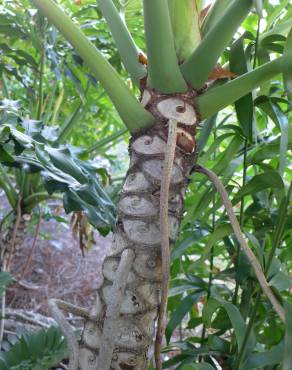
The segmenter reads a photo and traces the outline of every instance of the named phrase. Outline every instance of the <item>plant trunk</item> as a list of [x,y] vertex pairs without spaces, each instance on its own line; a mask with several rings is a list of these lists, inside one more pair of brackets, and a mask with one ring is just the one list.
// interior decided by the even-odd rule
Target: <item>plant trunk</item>
[[[160,302],[161,262],[159,213],[160,193],[160,186],[163,169],[167,138],[167,120],[174,116],[179,123],[176,151],[170,186],[169,208],[170,242],[174,243],[177,236],[183,209],[183,200],[189,174],[194,163],[194,137],[197,120],[194,104],[194,98],[196,94],[192,91],[185,94],[173,95],[162,95],[145,89],[141,103],[156,117],[156,123],[152,128],[135,135],[131,140],[129,148],[130,164],[117,207],[118,217],[112,248],[103,264],[103,282],[98,291],[96,303],[91,312],[91,320],[86,321],[80,345],[79,360],[79,370],[97,369],[102,370],[112,369],[119,370],[143,370],[148,368],[148,352],[153,342],[156,320]],[[132,255],[125,266],[121,268],[122,255],[127,249]],[[112,315],[113,306],[119,311]],[[110,360],[104,361],[110,355]]]
[[27,225],[31,218],[30,214],[21,214],[17,222],[17,214],[14,212],[11,222],[7,228],[0,233],[0,271],[9,271],[11,262],[15,252],[21,248],[26,234]]

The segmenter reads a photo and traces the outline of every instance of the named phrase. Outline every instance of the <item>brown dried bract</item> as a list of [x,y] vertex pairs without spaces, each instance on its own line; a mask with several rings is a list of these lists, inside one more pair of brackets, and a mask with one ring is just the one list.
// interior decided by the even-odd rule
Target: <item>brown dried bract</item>
[[140,52],[138,56],[138,59],[139,63],[144,64],[142,65],[147,65],[148,63],[147,57],[144,53]]
[[202,25],[207,15],[212,4],[210,4],[202,10],[200,14],[200,18],[199,20],[201,25]]
[[193,136],[191,134],[184,130],[180,128],[178,128],[177,135],[177,146],[181,148],[185,153],[193,153],[195,149],[195,140]]
[[208,81],[213,80],[223,79],[228,78],[234,78],[238,76],[234,73],[223,68],[222,68],[220,64],[216,64],[212,71],[208,77]]

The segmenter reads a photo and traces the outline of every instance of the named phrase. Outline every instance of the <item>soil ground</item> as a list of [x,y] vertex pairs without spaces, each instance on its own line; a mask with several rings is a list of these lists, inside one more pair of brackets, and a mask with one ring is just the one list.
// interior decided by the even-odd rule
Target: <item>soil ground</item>
[[[53,218],[41,221],[40,233],[37,239],[35,250],[28,268],[22,281],[27,285],[28,290],[16,283],[10,286],[7,292],[7,306],[11,308],[19,308],[36,312],[47,315],[47,303],[50,298],[57,298],[84,307],[90,307],[94,297],[94,293],[101,279],[101,272],[102,262],[111,244],[111,235],[104,237],[95,232],[95,243],[91,249],[83,257],[78,243],[73,237],[69,223],[69,217],[65,215],[61,216],[68,219],[68,224],[58,222]],[[11,273],[16,279],[21,276],[26,262],[30,255],[34,237],[34,230],[27,234],[20,250],[16,252],[11,267]],[[56,206],[51,206],[52,212],[59,212],[60,207]],[[5,207],[2,198],[0,208]]]

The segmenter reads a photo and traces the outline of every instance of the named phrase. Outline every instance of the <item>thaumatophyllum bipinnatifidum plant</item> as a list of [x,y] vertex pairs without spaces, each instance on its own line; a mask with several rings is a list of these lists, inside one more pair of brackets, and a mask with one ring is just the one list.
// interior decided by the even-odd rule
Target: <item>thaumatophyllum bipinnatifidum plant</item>
[[[263,301],[267,304],[275,321],[273,307],[281,307],[277,310],[284,321],[281,297],[275,292],[270,292],[276,303],[271,306],[255,281],[252,269],[241,253],[236,240],[229,237],[233,231],[227,221],[216,230],[218,218],[225,221],[225,211],[216,212],[222,205],[211,190],[204,194],[199,186],[193,210],[183,218],[183,202],[189,179],[194,180],[193,171],[207,172],[200,167],[194,167],[197,152],[202,151],[204,142],[216,120],[213,115],[234,102],[240,126],[233,129],[240,132],[226,151],[221,163],[241,147],[244,164],[244,186],[238,196],[233,198],[234,206],[241,201],[241,207],[249,206],[249,212],[261,202],[275,207],[274,236],[270,243],[267,256],[263,255],[262,247],[267,241],[263,234],[257,238],[249,234],[250,244],[254,245],[261,269],[270,278],[277,268],[274,256],[284,236],[283,227],[286,221],[290,196],[285,179],[286,153],[289,146],[287,116],[281,110],[286,101],[283,97],[272,100],[265,95],[272,93],[270,80],[283,73],[288,98],[291,97],[292,41],[290,18],[283,20],[279,13],[283,8],[292,17],[288,2],[284,2],[269,24],[266,37],[259,32],[255,35],[241,32],[240,26],[253,10],[257,9],[258,18],[267,14],[261,2],[249,0],[217,1],[209,10],[203,24],[199,16],[200,0],[143,0],[147,64],[139,63],[146,58],[141,56],[112,0],[99,0],[98,5],[110,28],[125,67],[129,73],[133,84],[140,89],[140,103],[129,88],[102,55],[53,0],[32,0],[33,4],[57,27],[100,81],[132,135],[129,149],[130,164],[117,207],[118,215],[112,248],[103,265],[103,282],[98,291],[95,305],[87,314],[80,312],[86,319],[82,336],[79,342],[57,308],[68,308],[64,303],[51,302],[52,311],[63,328],[71,351],[70,369],[113,369],[142,370],[148,368],[155,323],[160,303],[160,284],[165,275],[161,272],[161,238],[159,218],[161,183],[167,148],[169,122],[177,122],[176,148],[173,168],[171,172],[169,204],[169,237],[171,244],[175,242],[181,220],[183,228],[196,221],[193,214],[200,212],[213,217],[214,239],[209,241],[206,249],[214,255],[214,243],[222,239],[234,265],[232,278],[236,281],[235,291],[232,297],[229,286],[212,285],[214,260],[211,259],[209,283],[199,279],[189,280],[184,289],[194,289],[183,301],[183,307],[174,314],[167,328],[167,340],[182,316],[200,299],[207,295],[208,300],[203,309],[203,336],[199,339],[195,337],[180,346],[182,353],[166,365],[177,364],[179,369],[210,369],[218,367],[232,369],[276,368],[281,362],[286,370],[290,368],[289,350],[283,355],[284,342],[281,337],[271,350],[269,342],[257,346],[253,325],[259,307]],[[256,105],[276,122],[281,131],[279,142],[280,154],[279,164],[275,171],[272,164],[266,164],[253,180],[248,182],[247,168],[256,158],[248,156],[265,138],[258,135],[253,124],[257,117],[253,110]],[[276,189],[267,197],[259,197],[253,204],[244,205],[243,197],[271,187]],[[291,306],[286,302],[286,349],[291,341]],[[229,62],[232,73],[225,73],[216,63],[221,56],[223,62]],[[205,339],[207,326],[218,329],[218,333]],[[197,128],[204,121],[200,143],[195,138]],[[214,198],[213,211],[208,213],[208,197]],[[244,287],[243,266],[251,277]],[[228,179],[236,168],[233,161],[228,173],[223,174]],[[194,317],[188,328],[195,327],[200,317]],[[272,30],[273,23],[281,19],[277,32]],[[222,175],[223,169],[219,162],[215,172]],[[196,268],[196,262],[190,261],[188,268]],[[216,150],[215,144],[204,160]],[[203,343],[201,348],[194,346],[195,341]],[[245,220],[240,216],[240,224],[245,227]],[[242,305],[238,308],[239,294]],[[203,233],[204,228],[202,223],[199,230]],[[249,306],[248,301],[253,299],[253,305]],[[257,218],[249,220],[256,224]],[[221,79],[232,76],[232,80]],[[215,312],[217,321],[212,320]]]

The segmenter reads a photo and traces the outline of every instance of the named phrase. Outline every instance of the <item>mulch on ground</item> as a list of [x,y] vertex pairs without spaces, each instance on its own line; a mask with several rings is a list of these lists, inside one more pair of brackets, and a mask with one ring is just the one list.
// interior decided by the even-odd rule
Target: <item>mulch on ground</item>
[[[83,258],[78,243],[73,237],[69,224],[58,223],[55,219],[51,219],[47,221],[42,220],[40,229],[41,233],[38,237],[35,251],[32,257],[31,262],[22,281],[25,283],[20,285],[16,283],[10,286],[7,292],[7,306],[11,308],[18,308],[30,310],[47,315],[47,302],[52,298],[62,299],[73,304],[85,307],[90,307],[94,299],[94,294],[96,289],[100,282],[102,262],[111,245],[111,236],[103,237],[95,233],[95,243],[90,251],[86,252]],[[13,259],[11,267],[11,272],[16,280],[21,276],[27,260],[31,252],[33,241],[33,235],[27,235],[21,248],[16,254]],[[46,234],[48,238],[41,237],[42,234]]]

